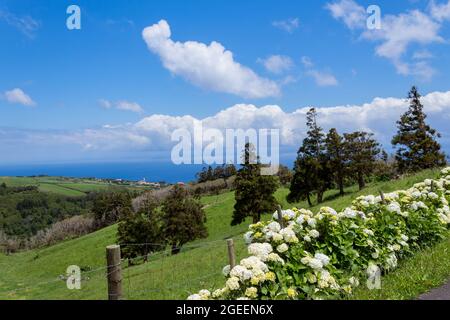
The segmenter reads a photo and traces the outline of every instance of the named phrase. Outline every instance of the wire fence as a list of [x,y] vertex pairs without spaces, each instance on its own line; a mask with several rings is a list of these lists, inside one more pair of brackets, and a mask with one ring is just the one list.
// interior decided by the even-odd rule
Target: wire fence
[[[124,258],[120,259],[122,294],[121,298],[130,300],[177,299],[184,299],[189,295],[204,288],[209,289],[222,287],[225,281],[222,272],[222,268],[229,263],[227,244],[225,239],[209,241],[200,241],[184,245],[178,248],[152,243],[123,243],[119,244],[122,251],[128,247],[140,247],[144,253],[149,248],[153,248],[153,252],[130,258]],[[99,265],[81,271],[81,290],[69,289],[66,283],[71,275],[65,274],[66,270],[61,270],[61,274],[57,274],[38,282],[22,283],[18,286],[13,284],[2,283],[0,277],[0,286],[7,289],[0,291],[0,299],[19,299],[24,298],[39,299],[43,296],[50,299],[108,299],[108,272],[113,269],[114,265],[107,265],[106,260],[103,266]],[[241,233],[233,236],[236,249],[235,253],[238,258],[244,256],[246,249]],[[173,255],[173,251],[180,251]]]

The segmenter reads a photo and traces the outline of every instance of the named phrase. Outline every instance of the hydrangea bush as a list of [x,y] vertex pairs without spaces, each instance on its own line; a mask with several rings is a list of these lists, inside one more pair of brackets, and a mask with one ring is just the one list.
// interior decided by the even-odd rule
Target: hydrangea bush
[[295,209],[282,211],[282,226],[278,220],[278,213],[274,213],[273,220],[250,225],[249,230],[244,237],[248,245],[249,257],[241,260],[239,264],[230,270],[230,266],[224,267],[223,272],[226,278],[225,286],[214,291],[202,290],[197,294],[190,295],[188,299],[325,299],[340,297],[351,294],[353,289],[378,272],[387,272],[397,267],[398,260],[412,253],[419,248],[427,246],[443,238],[450,223],[450,167],[441,171],[441,177],[437,180],[428,179],[408,189],[385,194],[383,200],[381,196],[362,196],[353,201],[352,206],[339,213],[328,207],[323,207],[315,214],[309,210]]

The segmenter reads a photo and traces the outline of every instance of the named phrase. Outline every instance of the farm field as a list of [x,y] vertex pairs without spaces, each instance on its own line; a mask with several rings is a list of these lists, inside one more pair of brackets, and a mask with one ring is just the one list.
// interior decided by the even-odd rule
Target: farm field
[[[184,247],[180,254],[173,256],[161,254],[151,257],[149,262],[130,267],[123,266],[123,288],[125,299],[184,299],[190,294],[204,288],[212,289],[223,285],[224,281],[221,270],[227,263],[227,251],[225,239],[232,237],[235,239],[236,252],[238,259],[247,255],[242,235],[247,229],[250,220],[239,226],[230,227],[235,195],[230,192],[202,198],[207,216],[208,238],[190,243]],[[16,254],[10,256],[0,255],[0,299],[107,299],[105,271],[105,247],[116,242],[116,234],[117,226],[114,225],[77,239],[66,241],[50,247]],[[356,292],[355,298],[366,299],[412,299],[428,289],[440,284],[450,276],[450,256],[447,251],[449,247],[448,238],[443,242],[404,261],[398,269],[383,278],[383,289],[369,292],[362,290]],[[387,192],[407,188],[413,184],[438,175],[438,171],[424,171],[397,181],[371,183],[362,192],[358,191],[356,186],[346,189],[347,194],[343,197],[337,197],[337,191],[328,191],[325,196],[325,202],[312,208],[314,212],[322,206],[328,206],[340,210],[351,204],[352,200],[360,195],[377,194],[380,190]],[[68,290],[65,281],[61,276],[69,265],[77,265],[82,268],[82,290]],[[281,187],[275,195],[284,208],[293,207],[284,200],[289,190]],[[413,272],[417,262],[420,266],[420,272]],[[300,202],[296,207],[307,207],[306,202]]]
[[49,192],[67,196],[82,196],[89,192],[107,190],[113,188],[120,189],[126,188],[130,190],[146,190],[150,188],[143,186],[135,186],[111,184],[104,181],[98,181],[87,179],[81,179],[61,177],[56,177],[40,176],[38,177],[0,177],[0,184],[4,183],[9,186],[13,187],[20,186],[37,186],[41,192]]

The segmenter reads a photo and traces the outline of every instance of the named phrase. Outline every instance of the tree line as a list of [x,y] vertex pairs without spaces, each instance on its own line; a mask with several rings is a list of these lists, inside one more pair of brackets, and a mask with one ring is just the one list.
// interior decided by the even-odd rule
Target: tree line
[[[318,114],[315,108],[311,108],[308,112],[306,118],[307,133],[297,153],[292,176],[286,173],[285,167],[282,175],[270,177],[260,175],[261,163],[251,164],[245,161],[237,174],[235,185],[235,197],[236,201],[233,214],[232,225],[244,222],[247,217],[251,217],[255,223],[259,221],[262,213],[271,213],[275,211],[277,204],[274,194],[282,178],[291,180],[287,198],[288,202],[293,203],[307,199],[309,206],[313,205],[312,196],[316,195],[318,204],[324,201],[324,192],[337,187],[341,196],[345,194],[345,186],[357,183],[360,190],[364,188],[367,181],[375,175],[380,179],[391,179],[397,175],[446,165],[446,159],[437,140],[441,135],[427,123],[420,94],[414,85],[408,94],[409,107],[397,123],[397,132],[392,139],[392,144],[396,155],[391,159],[387,153],[375,139],[373,133],[361,131],[340,134],[336,128],[331,128],[326,134],[319,124]],[[245,151],[246,160],[252,153],[251,146],[247,145]]]

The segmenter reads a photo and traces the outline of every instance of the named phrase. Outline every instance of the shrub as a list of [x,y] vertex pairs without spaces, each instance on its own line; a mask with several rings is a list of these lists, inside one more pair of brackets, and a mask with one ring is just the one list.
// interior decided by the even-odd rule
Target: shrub
[[396,268],[398,260],[413,253],[416,249],[430,245],[443,238],[450,223],[450,167],[442,170],[442,177],[437,180],[428,179],[407,190],[396,191],[382,196],[362,196],[356,199],[351,206],[339,213],[328,207],[321,208],[316,214],[304,209],[286,210],[282,212],[282,226],[277,220],[277,213],[274,214],[274,221],[260,222],[249,227],[250,231],[245,234],[250,257],[244,259],[232,269],[227,265],[223,271],[227,278],[225,287],[214,291],[203,290],[188,299],[323,299],[340,297],[351,294],[354,287],[367,277],[371,280],[380,272],[388,272]]

